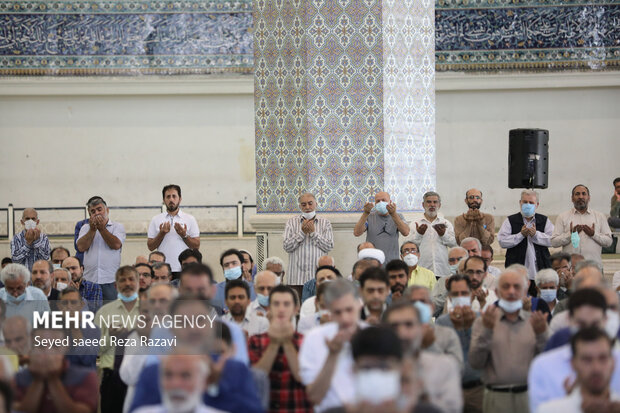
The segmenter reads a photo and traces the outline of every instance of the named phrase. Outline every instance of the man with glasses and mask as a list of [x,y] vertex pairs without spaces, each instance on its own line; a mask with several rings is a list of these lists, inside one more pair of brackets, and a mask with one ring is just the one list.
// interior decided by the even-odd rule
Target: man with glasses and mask
[[468,207],[468,212],[456,217],[454,224],[454,228],[456,240],[459,244],[466,238],[472,237],[478,239],[484,245],[491,245],[494,239],[495,233],[495,227],[493,215],[480,212],[480,208],[483,201],[482,197],[482,193],[479,189],[472,188],[466,192],[465,202]]
[[[467,258],[464,264],[464,274],[468,276],[471,282],[472,294],[472,309],[475,311],[482,311],[487,304],[493,304],[497,300],[497,296],[494,290],[496,285],[497,280],[488,275],[487,270],[486,263],[481,257],[475,256]],[[451,311],[450,303],[448,303],[447,310]]]
[[435,285],[437,281],[436,275],[430,270],[419,265],[419,258],[420,254],[418,245],[411,241],[406,241],[401,246],[400,251],[402,260],[407,264],[409,271],[408,285],[420,285],[432,289]]
[[85,279],[101,286],[104,300],[115,300],[117,295],[114,285],[116,270],[120,267],[122,246],[126,238],[125,230],[122,224],[109,220],[109,208],[101,197],[96,196],[89,199],[87,207],[90,216],[89,224],[81,227],[77,242],[77,250],[84,253],[84,275]]

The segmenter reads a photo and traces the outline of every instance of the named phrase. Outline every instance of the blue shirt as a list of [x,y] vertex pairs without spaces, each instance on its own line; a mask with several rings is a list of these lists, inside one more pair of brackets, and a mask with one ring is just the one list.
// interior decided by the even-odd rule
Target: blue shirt
[[[228,412],[241,412],[254,413],[263,412],[253,377],[248,367],[238,361],[229,359],[227,360],[218,383],[218,394],[214,397],[207,392],[203,393],[203,401],[205,405]],[[161,398],[159,380],[159,358],[156,363],[145,366],[141,373],[135,389],[134,397],[129,411],[132,412],[143,406],[161,404]]]
[[[561,347],[570,343],[572,335],[570,328],[566,327],[559,330],[552,335],[547,342],[543,351],[545,352]],[[620,339],[620,329],[616,336]]]
[[25,229],[23,231],[15,235],[11,241],[10,245],[11,249],[11,256],[13,263],[18,263],[27,267],[29,271],[32,271],[33,263],[39,260],[50,260],[50,244],[46,234],[41,233],[38,239],[34,240],[31,245],[27,243],[25,237]]
[[100,285],[91,282],[84,279],[83,278],[79,286],[79,292],[83,299],[87,301],[88,305],[88,309],[95,313],[97,312],[102,305],[103,295],[102,290]]
[[84,253],[79,251],[77,247],[77,241],[79,237],[80,229],[81,229],[83,225],[88,224],[89,220],[90,219],[84,219],[84,220],[77,222],[75,226],[74,235],[74,247],[76,252],[75,256],[79,261],[82,266],[83,264]]
[[302,303],[307,299],[311,297],[316,295],[316,278],[313,278],[305,283],[303,286],[302,295]]
[[[216,294],[212,304],[218,306],[227,311],[228,309],[225,303],[225,291],[226,281],[223,281],[216,284]],[[249,285],[250,289],[250,301],[254,300],[256,297],[253,284],[248,282],[244,280],[245,283]]]

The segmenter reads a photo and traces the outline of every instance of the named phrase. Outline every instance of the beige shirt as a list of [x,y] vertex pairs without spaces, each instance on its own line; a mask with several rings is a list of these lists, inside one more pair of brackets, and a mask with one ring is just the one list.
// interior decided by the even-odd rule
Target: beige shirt
[[132,330],[135,326],[138,320],[139,314],[139,302],[136,300],[130,312],[127,310],[122,300],[118,299],[110,302],[99,309],[96,314],[94,320],[94,324],[101,329],[101,337],[105,339],[105,346],[100,346],[99,350],[100,360],[99,366],[101,369],[114,367],[114,361],[116,346],[112,345],[110,332],[108,326],[119,328],[123,327]]
[[479,239],[483,246],[488,246],[493,242],[495,234],[495,227],[493,215],[480,212],[483,219],[475,221],[469,221],[465,219],[465,214],[456,217],[454,224],[454,231],[457,243],[460,245],[461,241],[467,237],[471,237]]
[[548,336],[548,328],[544,333],[536,335],[529,320],[531,313],[521,310],[518,319],[514,322],[509,321],[503,314],[492,330],[485,327],[481,316],[475,320],[472,329],[472,335],[468,361],[472,368],[482,370],[482,381],[488,385],[527,385],[528,371],[530,364],[536,355],[542,352]]
[[[569,254],[578,253],[582,255],[587,259],[602,263],[601,255],[602,247],[608,247],[612,242],[611,231],[606,218],[602,213],[589,209],[584,214],[578,213],[574,208],[561,214],[557,217],[554,230],[551,239],[551,247],[562,247],[562,251]],[[593,237],[588,236],[584,231],[579,233],[580,240],[578,248],[574,248],[571,242],[571,235],[570,228],[571,222],[575,225],[585,225],[590,226],[595,225],[595,232]]]

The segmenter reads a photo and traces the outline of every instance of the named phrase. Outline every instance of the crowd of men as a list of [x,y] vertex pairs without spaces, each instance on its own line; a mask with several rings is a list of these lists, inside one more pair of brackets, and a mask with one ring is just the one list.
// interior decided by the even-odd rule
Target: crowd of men
[[[217,412],[542,412],[620,412],[620,350],[615,342],[620,333],[620,271],[610,283],[603,275],[602,249],[612,244],[612,228],[620,227],[620,178],[615,179],[610,218],[589,208],[590,194],[586,185],[576,185],[571,194],[573,206],[554,221],[539,213],[538,193],[528,190],[522,192],[518,212],[505,218],[496,235],[494,216],[481,212],[482,192],[474,188],[466,192],[467,211],[451,222],[439,215],[441,196],[429,191],[423,197],[424,216],[409,224],[386,192],[376,193],[375,202],[366,204],[353,233],[367,238],[356,247],[357,259],[352,268],[339,268],[330,252],[336,247],[329,220],[317,214],[317,200],[309,192],[299,197],[300,214],[285,222],[283,248],[288,254],[288,266],[280,256],[267,258],[258,269],[249,251],[232,248],[221,253],[219,263],[224,280],[216,283],[214,270],[202,262],[199,227],[195,218],[181,209],[181,187],[165,185],[162,195],[167,211],[153,217],[148,228],[148,256],[138,256],[133,266],[120,266],[125,233],[122,224],[110,220],[106,202],[96,195],[86,202],[90,218],[76,224],[75,257],[63,246],[50,250],[49,238],[41,231],[36,209],[24,209],[21,222],[24,229],[11,240],[12,257],[2,261],[0,299],[0,412],[194,413]],[[494,237],[506,251],[504,269],[492,267]],[[59,314],[60,325],[43,328],[34,320],[49,311]],[[66,322],[90,314],[95,326]],[[198,326],[185,322],[203,317],[212,322]],[[115,326],[103,321],[117,318],[130,321]],[[155,324],[166,317],[186,323]],[[562,248],[550,255],[549,247]]]

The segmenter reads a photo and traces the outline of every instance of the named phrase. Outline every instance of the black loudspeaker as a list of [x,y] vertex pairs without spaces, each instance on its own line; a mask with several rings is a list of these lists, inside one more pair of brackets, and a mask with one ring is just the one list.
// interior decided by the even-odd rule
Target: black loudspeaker
[[509,188],[548,188],[548,146],[549,134],[548,130],[538,129],[514,129],[509,131],[509,148],[508,165],[509,169],[508,180],[508,184]]

